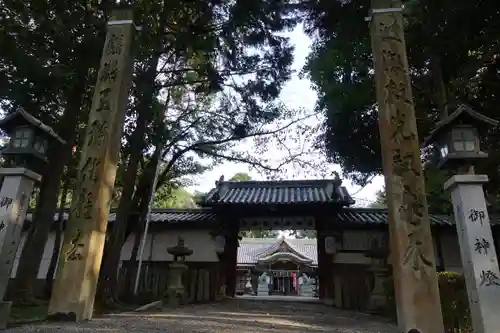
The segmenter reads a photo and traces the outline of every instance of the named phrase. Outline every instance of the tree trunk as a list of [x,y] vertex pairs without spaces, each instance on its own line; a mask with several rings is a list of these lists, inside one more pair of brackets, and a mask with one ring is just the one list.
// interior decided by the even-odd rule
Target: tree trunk
[[144,83],[146,92],[143,100],[138,107],[138,113],[137,126],[132,135],[131,140],[131,146],[129,158],[123,181],[123,188],[116,214],[116,218],[105,246],[98,288],[101,299],[104,303],[109,305],[117,301],[116,289],[113,287],[118,285],[118,271],[122,247],[126,240],[126,231],[133,202],[133,196],[136,183],[139,165],[145,146],[145,137],[147,126],[151,120],[151,107],[154,96],[154,91],[153,87],[157,73],[156,69],[158,64],[159,58],[155,56],[151,61],[145,74]]
[[59,149],[53,149],[49,150],[48,154],[50,169],[44,176],[41,187],[33,222],[30,227],[20,256],[16,277],[14,297],[16,302],[30,302],[34,300],[34,287],[37,281],[37,276],[46,243],[54,220],[54,216],[57,205],[59,189],[65,166],[70,161],[73,144],[76,138],[76,129],[80,112],[81,114],[83,96],[85,92],[87,71],[85,71],[85,75],[82,75],[76,79],[78,83],[73,88],[69,97],[67,106],[60,122],[61,126],[60,135],[67,143]]
[[58,223],[55,235],[54,245],[51,259],[47,273],[46,277],[45,286],[45,297],[50,298],[52,291],[53,282],[56,269],[58,261],[62,240],[63,229],[64,219],[64,210],[69,190],[70,178],[67,173],[62,190],[59,207],[58,218]]
[[439,109],[441,119],[447,118],[448,113],[448,102],[445,82],[444,81],[443,73],[441,63],[441,58],[434,54],[431,58],[431,72],[434,83],[435,95],[435,101]]

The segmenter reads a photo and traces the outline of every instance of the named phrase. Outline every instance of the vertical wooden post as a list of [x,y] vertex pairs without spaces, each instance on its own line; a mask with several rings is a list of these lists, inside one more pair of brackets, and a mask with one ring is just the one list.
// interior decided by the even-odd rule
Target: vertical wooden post
[[113,12],[107,28],[107,33],[87,127],[84,145],[78,168],[78,181],[72,201],[69,219],[66,227],[55,281],[49,307],[49,316],[58,317],[79,321],[91,318],[105,239],[110,206],[115,179],[126,108],[128,102],[129,90],[132,74],[132,62],[131,51],[135,29],[133,22],[131,9],[118,9]]
[[335,292],[334,288],[333,269],[333,257],[326,252],[325,242],[328,232],[327,219],[324,217],[315,217],[315,223],[317,235],[317,247],[318,263],[319,287],[318,294],[319,298],[329,305],[333,305],[334,294]]
[[237,268],[237,257],[239,240],[238,239],[239,228],[238,221],[224,219],[224,223],[228,223],[229,236],[227,237],[226,244],[225,260],[226,272],[226,295],[230,297],[234,297],[236,292]]
[[394,278],[399,328],[401,332],[443,333],[443,325],[429,216],[427,207],[414,108],[412,96],[404,36],[401,0],[372,0],[371,33],[374,61],[383,165],[388,199],[389,222],[391,242],[391,254]]

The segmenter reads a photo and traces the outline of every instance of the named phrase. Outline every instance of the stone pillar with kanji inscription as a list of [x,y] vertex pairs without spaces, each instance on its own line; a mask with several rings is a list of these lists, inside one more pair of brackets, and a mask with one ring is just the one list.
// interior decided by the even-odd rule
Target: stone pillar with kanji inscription
[[382,161],[388,198],[388,204],[391,258],[394,278],[398,321],[400,332],[440,333],[444,332],[431,230],[426,199],[415,116],[404,36],[401,1],[391,0],[372,0],[372,11],[370,17],[372,46],[373,50],[382,156]]
[[5,329],[9,318],[11,302],[3,301],[11,276],[16,254],[21,240],[21,232],[23,227],[30,198],[35,182],[42,180],[40,175],[28,169],[21,167],[16,168],[4,168],[0,169],[0,175],[4,178],[0,193],[0,329]]
[[443,188],[451,190],[451,196],[454,209],[454,214],[461,254],[462,262],[466,283],[474,333],[491,333],[498,332],[500,328],[500,319],[497,308],[500,301],[500,275],[498,261],[494,243],[482,184],[487,182],[489,178],[485,175],[464,174],[452,176],[445,184]]
[[49,307],[49,317],[61,319],[78,320],[91,319],[102,256],[117,166],[132,73],[133,60],[131,56],[131,52],[135,31],[135,27],[132,18],[132,10],[126,8],[114,10],[107,25],[107,33],[96,84],[83,147],[77,175],[78,179],[71,205],[70,214],[66,228],[57,271]]

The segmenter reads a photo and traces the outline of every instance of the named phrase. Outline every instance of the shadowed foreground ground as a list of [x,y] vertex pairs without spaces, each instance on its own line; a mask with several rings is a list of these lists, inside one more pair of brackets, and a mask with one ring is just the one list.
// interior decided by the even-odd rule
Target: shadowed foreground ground
[[273,302],[242,300],[237,299],[216,304],[209,304],[188,306],[174,310],[166,308],[163,312],[147,313],[131,313],[107,316],[83,323],[43,323],[35,325],[13,328],[4,331],[13,333],[30,332],[82,332],[137,333],[160,332],[177,333],[184,332],[189,333],[214,332],[251,333],[255,332],[270,333],[316,332],[361,333],[394,333],[398,331],[395,326],[378,318],[369,315],[339,310],[319,304],[312,304],[292,302]]

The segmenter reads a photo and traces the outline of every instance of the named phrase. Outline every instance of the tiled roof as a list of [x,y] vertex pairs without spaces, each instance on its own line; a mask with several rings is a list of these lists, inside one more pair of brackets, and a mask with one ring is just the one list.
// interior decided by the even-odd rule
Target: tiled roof
[[257,263],[259,258],[269,255],[274,250],[284,241],[295,251],[304,257],[312,261],[312,265],[317,265],[317,239],[287,239],[251,238],[244,238],[240,241],[240,245],[238,248],[238,257],[237,261],[240,265]]
[[[205,208],[197,208],[195,209],[153,209],[151,213],[151,222],[166,223],[198,222],[209,222],[215,220],[216,214],[209,209]],[[33,212],[28,211],[25,221],[32,222],[33,216]],[[115,221],[116,217],[116,213],[112,212],[109,215],[109,222],[111,223]],[[63,214],[63,221],[67,221],[70,212],[66,211]],[[54,216],[54,222],[58,221],[58,212]]]
[[[338,212],[336,218],[339,222],[350,224],[377,225],[387,224],[388,220],[388,214],[387,209],[358,208],[357,208],[344,208]],[[453,216],[441,214],[430,214],[431,225],[438,226],[454,226]],[[500,215],[489,215],[491,225],[500,225]]]
[[[151,216],[151,221],[158,223],[167,223],[171,224],[182,223],[207,222],[215,221],[216,213],[209,208],[199,208],[195,209],[153,209]],[[386,209],[359,208],[342,208],[336,216],[332,216],[332,221],[338,221],[342,223],[360,225],[382,225],[387,224],[388,218],[388,214]],[[454,225],[452,216],[436,214],[431,214],[430,217],[432,225],[439,226],[450,226]],[[500,225],[500,215],[490,214],[490,224],[495,226]],[[32,211],[28,211],[26,218],[26,222],[31,222],[33,217]],[[116,218],[116,214],[112,211],[109,216],[109,222],[114,222]],[[65,222],[69,215],[67,211],[62,214]],[[54,222],[58,221],[58,212],[54,216]]]
[[341,183],[339,179],[332,179],[330,180],[308,180],[286,181],[222,181],[217,183],[217,187],[208,193],[204,203],[208,205],[219,204],[275,204],[320,203],[338,203],[345,206],[355,203],[344,186],[340,186]]

